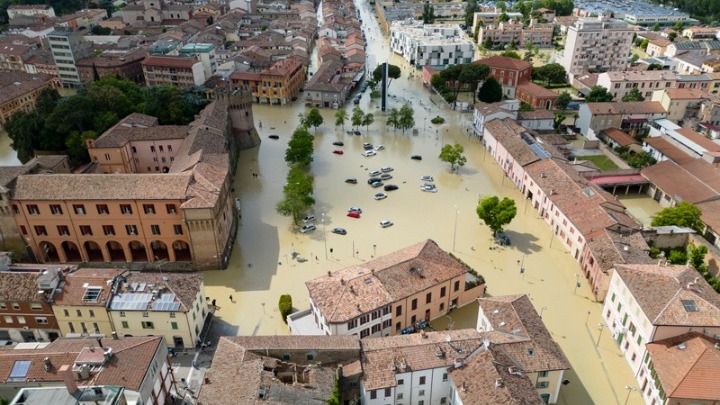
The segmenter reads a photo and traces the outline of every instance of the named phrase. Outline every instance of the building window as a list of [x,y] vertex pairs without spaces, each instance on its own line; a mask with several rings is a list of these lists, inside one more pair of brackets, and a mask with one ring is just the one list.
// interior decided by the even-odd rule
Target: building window
[[80,225],[80,227],[81,235],[86,236],[92,236],[92,230],[90,226],[86,225]]
[[21,324],[26,324],[26,321],[24,316],[17,316],[18,322]]
[[47,232],[45,226],[34,226],[34,229],[37,235],[40,236],[47,236]]
[[418,395],[420,396],[424,396],[425,394],[425,390],[419,390]]
[[21,232],[23,235],[27,235],[27,231],[26,227],[21,225],[20,228]]
[[440,291],[440,297],[445,297],[446,293],[446,287],[442,287]]
[[399,400],[403,399],[403,393],[398,393],[397,395],[397,399]]
[[401,316],[402,314],[402,306],[400,305],[396,307],[396,316]]
[[392,394],[392,389],[390,388],[385,388],[385,397],[390,397]]
[[50,210],[53,215],[61,215],[63,214],[62,207],[59,205],[55,204],[51,204],[50,206]]
[[39,208],[37,205],[33,204],[28,204],[27,207],[28,213],[31,215],[39,215],[40,213]]
[[14,321],[13,317],[11,316],[4,316],[5,323],[10,324],[12,324]]
[[155,209],[154,204],[143,204],[144,213],[147,214],[154,214],[156,213]]
[[80,204],[74,204],[73,207],[73,209],[76,215],[85,215],[86,213],[84,205]]
[[103,215],[108,215],[109,213],[109,209],[107,205],[105,204],[97,204],[96,206],[98,214]]
[[19,207],[15,204],[13,204],[12,207],[14,214],[20,214],[20,212]]
[[110,225],[103,225],[103,230],[105,235],[115,235],[114,226]]
[[78,317],[82,317],[82,313],[81,310],[77,309],[79,310],[76,310],[76,314]]
[[536,384],[536,388],[540,389],[544,389],[549,387],[550,383],[547,381],[538,381]]
[[166,204],[167,213],[170,214],[176,214],[176,205],[174,204]]
[[58,225],[57,227],[58,233],[59,235],[64,236],[69,236],[70,234],[69,227],[64,225]]
[[88,311],[89,313],[89,317],[93,317],[95,316],[94,311],[95,310],[90,310]]
[[150,146],[150,150],[151,152],[155,152],[155,147],[154,146]]
[[376,399],[377,397],[377,390],[374,390],[370,391],[370,399]]
[[64,309],[63,312],[64,316],[67,317],[69,316],[69,311],[66,309]]
[[447,373],[443,373],[442,381],[448,381],[448,375]]
[[417,299],[413,299],[411,302],[411,310],[416,310],[417,308]]
[[129,328],[129,325],[127,321],[122,321],[121,324],[122,324],[122,328],[127,329]]
[[400,331],[401,327],[401,322],[397,322],[396,325],[396,331]]
[[151,233],[154,235],[161,235],[161,234],[160,230],[159,225],[151,225]]
[[460,285],[460,281],[455,281],[454,286],[454,290],[455,292],[459,291]]
[[131,215],[132,213],[132,206],[128,204],[120,204],[120,209],[122,214],[125,215]]
[[147,321],[142,321],[141,324],[143,329],[154,329],[154,327],[153,322]]
[[104,156],[106,161],[110,161],[111,159],[110,154],[106,154],[108,153],[104,154]]
[[146,312],[145,310],[142,314],[143,317],[149,317],[147,310]]
[[31,310],[36,311],[42,310],[42,304],[38,303],[31,303]]
[[426,294],[426,304],[429,304],[432,300],[432,295],[430,292]]
[[137,151],[136,147],[132,146],[131,149],[132,153],[135,154],[137,153]]
[[167,150],[170,152],[172,152],[172,147],[171,145],[167,145]]
[[158,148],[160,152],[161,152],[165,151],[163,150],[163,146],[161,145],[160,144]]
[[120,317],[126,317],[126,315],[125,311],[120,311]]
[[542,371],[538,372],[538,377],[548,377],[549,373],[549,371]]
[[174,225],[174,231],[175,235],[183,235],[183,232],[182,225]]
[[176,322],[171,322],[171,327],[173,330],[177,330],[178,328],[178,323]]
[[70,333],[75,333],[75,329],[73,324],[72,322],[68,322],[68,325]]
[[419,385],[424,385],[426,382],[426,378],[425,376],[421,376],[419,379]]
[[128,235],[136,235],[138,234],[137,227],[136,225],[126,225],[126,231]]

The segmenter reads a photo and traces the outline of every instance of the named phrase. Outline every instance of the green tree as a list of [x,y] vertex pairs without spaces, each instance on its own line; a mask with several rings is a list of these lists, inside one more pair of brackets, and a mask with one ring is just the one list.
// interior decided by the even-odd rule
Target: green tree
[[705,258],[708,252],[707,246],[703,245],[696,246],[694,243],[690,243],[687,248],[687,253],[688,261],[696,270],[702,274],[705,274],[709,268],[707,263],[705,263]]
[[358,107],[354,107],[353,112],[352,110],[351,122],[354,128],[356,128],[362,125],[364,116],[364,112]]
[[308,127],[315,127],[315,133],[317,133],[317,127],[323,124],[324,120],[318,108],[312,108],[308,113],[301,118],[301,125]]
[[86,141],[89,139],[97,139],[97,134],[93,131],[86,131],[81,134],[74,130],[65,140],[65,146],[71,166],[76,166],[85,162],[89,159]]
[[522,60],[527,62],[532,63],[534,54],[530,51],[526,51],[524,55],[523,56]]
[[479,7],[477,3],[477,0],[469,0],[466,2],[465,13],[465,25],[468,26],[472,26],[474,18],[474,13],[480,11]]
[[460,167],[464,166],[467,160],[465,156],[463,155],[464,151],[464,147],[458,143],[453,144],[455,145],[447,144],[443,146],[439,155],[439,159],[445,162],[450,163],[451,167],[451,171],[454,170],[456,165]]
[[503,12],[507,11],[508,8],[506,2],[501,0],[501,1],[496,2],[495,7],[502,11]]
[[589,93],[585,96],[585,101],[589,103],[594,102],[608,102],[612,101],[613,97],[608,91],[605,87],[598,85],[592,87]]
[[659,31],[660,29],[660,25],[659,23],[655,23],[652,28],[652,31]]
[[516,50],[517,48],[517,44],[515,40],[513,38],[508,45],[507,48],[507,50]]
[[369,133],[369,126],[373,124],[374,122],[374,116],[372,113],[368,113],[363,116],[362,122],[362,126],[366,126],[366,134]]
[[702,212],[700,208],[688,202],[684,201],[675,206],[666,208],[660,211],[653,219],[651,223],[652,226],[668,226],[673,225],[681,227],[688,227],[700,233],[704,229],[704,225],[701,219]]
[[645,40],[644,38],[640,44],[640,48],[646,51],[649,44],[649,41],[646,37]]
[[648,67],[647,71],[657,70],[661,70],[663,69],[663,65],[658,63],[651,63]]
[[300,126],[293,133],[286,149],[285,160],[289,165],[297,165],[300,167],[304,167],[310,164],[313,160],[314,145],[313,143],[314,139],[313,135],[308,132],[306,127]]
[[494,44],[493,39],[490,35],[486,35],[483,41],[483,46],[485,49],[492,50]]
[[642,95],[638,88],[633,88],[621,98],[621,101],[626,102],[631,102],[644,101],[645,99]]
[[388,117],[387,122],[386,120],[386,125],[393,127],[395,129],[397,129],[399,125],[399,110],[394,107],[389,110]]
[[682,33],[681,32],[683,28],[683,22],[679,21],[671,28],[678,33]]
[[675,32],[670,32],[668,35],[668,40],[672,42],[677,38],[678,34]]
[[37,98],[36,97],[35,109],[38,113],[44,117],[50,114],[54,109],[61,98],[60,94],[58,92],[55,88],[45,88],[40,91]]
[[682,264],[686,264],[688,260],[687,254],[685,251],[673,249],[669,253],[667,257],[669,262],[672,264],[676,264],[677,265]]
[[421,18],[424,24],[432,24],[435,22],[435,18],[434,7],[428,3],[425,3],[423,7]]
[[[388,63],[388,78],[387,87],[389,87],[393,79],[398,79],[401,75],[401,71],[400,67]],[[382,64],[380,64],[373,70],[373,80],[378,83],[382,83]]]
[[556,104],[555,104],[557,108],[562,110],[566,109],[568,104],[572,101],[572,99],[569,93],[565,91],[561,93],[560,93],[557,100],[556,99]]
[[327,401],[327,405],[341,405],[340,401],[341,399],[339,386],[339,382],[337,378],[335,378],[332,392],[331,396]]
[[480,199],[476,211],[478,216],[493,232],[494,237],[498,232],[502,232],[505,225],[509,224],[517,214],[517,209],[514,200],[506,197],[501,200],[496,196],[491,196]]
[[639,55],[637,53],[633,53],[630,59],[630,64],[633,64],[639,60]]
[[40,136],[44,123],[44,118],[36,111],[27,112],[21,111],[12,115],[4,124],[4,128],[7,132],[12,142],[11,147],[16,150],[18,159],[23,163],[25,163],[34,157],[34,153],[40,142]]
[[551,84],[560,83],[565,83],[566,81],[567,73],[564,67],[558,63],[551,63],[539,67],[533,70],[532,75],[535,80],[545,81],[549,87]]
[[503,96],[503,92],[501,84],[493,77],[488,77],[485,81],[480,88],[478,92],[478,100],[487,103],[491,103],[501,101]]
[[344,132],[344,124],[347,119],[348,119],[347,115],[347,111],[343,108],[342,108],[337,111],[336,110],[335,116],[336,120],[335,122],[335,126],[341,126],[341,127]]
[[506,50],[499,55],[502,56],[511,58],[521,60],[521,57],[516,51],[512,50]]
[[509,21],[510,18],[509,17],[504,11],[498,18],[498,21],[501,22],[505,22]]
[[414,111],[412,107],[411,107],[409,103],[405,103],[400,109],[398,114],[397,123],[398,123],[397,128],[401,129],[404,135],[406,130],[413,128],[415,125],[414,115]]
[[288,294],[284,294],[280,296],[278,305],[279,311],[281,315],[284,322],[287,323],[287,317],[292,311],[292,296]]
[[295,225],[299,224],[302,218],[310,207],[315,203],[315,199],[312,197],[313,193],[313,183],[314,179],[312,175],[305,172],[297,166],[292,166],[289,171],[287,177],[287,182],[283,189],[283,200],[277,203],[276,209],[279,214],[292,217]]
[[370,98],[372,99],[376,99],[381,97],[381,92],[378,90],[372,90],[370,93]]

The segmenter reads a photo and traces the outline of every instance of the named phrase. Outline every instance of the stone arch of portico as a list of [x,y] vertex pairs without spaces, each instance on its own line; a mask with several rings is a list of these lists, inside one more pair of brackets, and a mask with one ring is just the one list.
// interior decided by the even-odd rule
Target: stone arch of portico
[[54,244],[50,242],[45,241],[41,241],[38,245],[40,258],[39,257],[40,261],[45,262],[60,262],[60,258],[59,253]]

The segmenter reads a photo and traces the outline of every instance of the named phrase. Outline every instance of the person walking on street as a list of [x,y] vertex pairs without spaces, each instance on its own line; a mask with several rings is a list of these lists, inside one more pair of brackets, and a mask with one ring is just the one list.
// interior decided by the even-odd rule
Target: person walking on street
[[229,298],[231,302],[235,302],[233,300],[233,296],[231,295],[230,294]]

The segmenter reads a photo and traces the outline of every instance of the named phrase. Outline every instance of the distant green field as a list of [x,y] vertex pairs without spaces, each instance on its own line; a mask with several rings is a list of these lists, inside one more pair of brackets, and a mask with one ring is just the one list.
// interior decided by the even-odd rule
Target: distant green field
[[578,160],[585,160],[592,161],[596,165],[603,171],[617,169],[618,167],[611,159],[604,155],[595,155],[591,156],[586,156],[578,157]]

